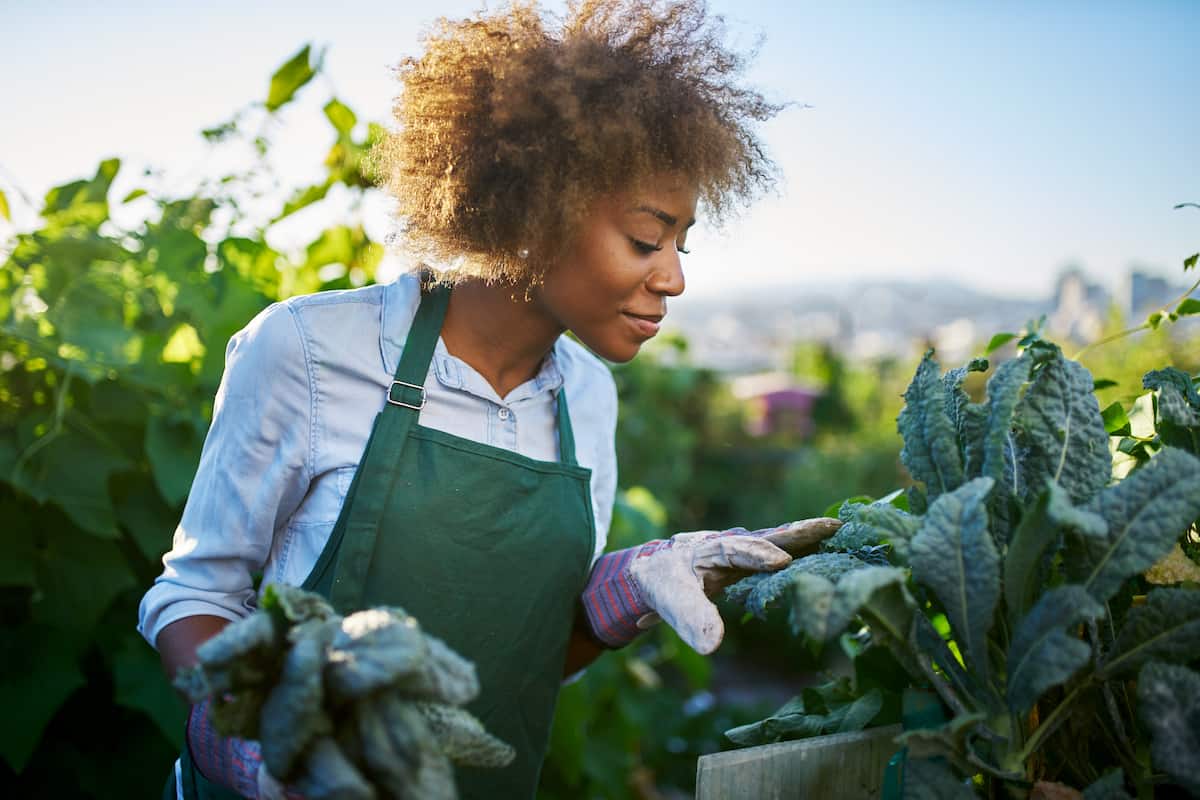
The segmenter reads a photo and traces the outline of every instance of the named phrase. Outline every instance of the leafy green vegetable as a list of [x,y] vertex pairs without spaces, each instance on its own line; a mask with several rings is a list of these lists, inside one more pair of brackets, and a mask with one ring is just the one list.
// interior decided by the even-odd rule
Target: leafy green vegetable
[[1113,677],[1138,670],[1143,664],[1152,659],[1176,663],[1186,662],[1200,653],[1200,591],[1159,587],[1149,592],[1144,605],[1131,610],[1114,643],[1101,666],[1101,674],[1105,677]]
[[986,679],[989,669],[986,639],[1000,592],[999,556],[988,529],[986,501],[995,483],[991,478],[977,478],[934,501],[911,545],[911,560],[914,579],[930,587],[941,603],[955,631],[959,633],[970,666]]
[[1076,504],[1086,502],[1109,482],[1111,471],[1108,438],[1096,399],[1092,393],[1093,378],[1079,363],[1066,360],[1056,349],[1053,357],[1041,365],[1017,407],[1015,418],[1018,445],[1023,449],[1021,460],[1024,471],[1023,491],[1031,489],[1036,493],[1050,479],[1059,484]]
[[768,606],[786,593],[797,575],[808,574],[828,579],[835,578],[853,570],[866,568],[866,564],[850,554],[838,553],[817,553],[794,560],[785,568],[773,573],[759,573],[749,576],[726,590],[726,597],[731,601],[744,605],[748,611],[761,618],[766,616]]
[[902,569],[883,566],[867,566],[847,573],[835,583],[819,575],[802,572],[795,575],[792,585],[791,621],[793,630],[803,633],[819,642],[825,642],[839,634],[871,599],[877,593],[891,586],[904,584],[906,576]]
[[1087,787],[1083,793],[1084,800],[1133,800],[1135,799],[1124,790],[1124,774],[1120,768],[1108,771],[1099,779]]
[[1095,513],[1075,508],[1066,494],[1055,482],[1050,481],[1032,509],[1027,509],[1008,548],[1004,564],[1005,597],[1011,621],[1014,625],[1031,609],[1045,583],[1046,574],[1046,555],[1057,550],[1061,532],[1066,529],[1075,530],[1089,536],[1104,536],[1107,532],[1107,522]]
[[1155,765],[1195,796],[1200,795],[1200,674],[1183,666],[1149,662],[1139,672],[1137,693],[1141,720],[1151,733],[1151,754]]
[[1089,661],[1092,651],[1089,645],[1066,632],[1066,628],[1103,616],[1104,610],[1081,586],[1065,585],[1047,591],[1014,631],[1008,654],[1007,696],[1009,707],[1016,713],[1026,712],[1047,689],[1064,683]]
[[844,503],[837,514],[844,523],[834,535],[822,543],[822,550],[833,552],[853,552],[869,546],[888,544],[902,561],[906,561],[910,541],[919,528],[920,519],[896,507],[888,502],[879,501],[870,504]]
[[862,730],[878,715],[883,705],[883,695],[879,688],[874,688],[856,698],[845,678],[805,690],[802,695],[795,697],[766,719],[727,731],[726,736],[734,743],[743,746],[751,746],[832,733],[841,733]]
[[474,666],[437,639],[422,632],[415,619],[398,608],[372,608],[340,618],[322,597],[294,587],[271,585],[264,590],[261,610],[227,627],[197,650],[198,666],[181,672],[176,684],[196,702],[210,698],[214,722],[223,734],[260,739],[264,760],[272,775],[314,800],[386,797],[455,798],[452,762],[482,767],[506,766],[516,754],[511,747],[488,734],[477,720],[459,706],[474,699],[480,689]]
[[1166,448],[1120,483],[1104,489],[1086,508],[1102,517],[1108,522],[1108,532],[1102,536],[1076,533],[1067,561],[1072,567],[1073,579],[1083,584],[1098,601],[1108,600],[1126,579],[1147,569],[1169,552],[1182,531],[1200,516],[1200,460],[1179,449]]
[[442,752],[454,763],[477,767],[491,768],[507,766],[513,759],[516,753],[512,747],[488,733],[476,718],[460,708],[442,703],[419,702],[415,705]]
[[971,461],[980,461],[978,476],[992,478],[997,488],[990,505],[1001,532],[998,541],[1007,541],[1012,526],[1010,505],[1025,495],[1027,479],[1017,456],[1013,422],[1014,413],[1030,374],[1032,363],[1029,357],[1024,356],[1001,364],[987,383],[986,416],[980,411],[982,430],[964,430],[964,435],[969,437],[966,451],[975,454]]
[[[938,376],[936,362],[927,353],[912,380],[899,421],[905,464],[921,486],[909,488],[910,514],[884,502],[846,501],[837,512],[844,525],[813,560],[801,559],[778,574],[754,576],[730,588],[727,595],[757,615],[776,600],[789,604],[792,630],[819,645],[841,636],[876,653],[885,650],[920,684],[928,684],[952,717],[938,728],[907,731],[906,797],[971,797],[973,791],[959,777],[981,776],[993,797],[999,782],[1021,795],[1034,783],[1060,787],[1064,771],[1089,785],[1086,798],[1127,798],[1121,770],[1094,779],[1110,763],[1122,763],[1141,797],[1149,795],[1165,773],[1177,784],[1195,792],[1200,774],[1200,676],[1181,665],[1200,659],[1200,593],[1186,581],[1198,570],[1191,535],[1200,509],[1200,401],[1191,375],[1169,368],[1147,374],[1144,385],[1156,393],[1142,396],[1128,414],[1119,403],[1101,415],[1088,371],[1034,332],[1022,339],[1020,355],[998,366],[988,382],[986,403],[972,404],[961,385],[975,363]],[[731,739],[744,744],[826,732],[830,726],[803,695],[766,720],[728,732]],[[1152,734],[1153,771],[1137,748],[1137,717]],[[1139,710],[1134,714],[1128,677],[1136,672]],[[1124,464],[1114,473],[1107,433]],[[1138,596],[1159,581],[1179,588],[1153,588],[1141,603]]]
[[897,421],[904,441],[900,459],[915,479],[925,484],[927,497],[931,500],[941,494],[957,488],[963,481],[963,467],[953,422],[948,414],[944,386],[938,374],[938,366],[930,351],[924,357],[911,384],[905,394],[906,404]]

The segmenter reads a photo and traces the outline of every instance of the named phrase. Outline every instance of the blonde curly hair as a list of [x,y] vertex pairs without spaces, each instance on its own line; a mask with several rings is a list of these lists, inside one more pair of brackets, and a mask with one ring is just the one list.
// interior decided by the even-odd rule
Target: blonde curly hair
[[707,215],[719,223],[736,203],[748,201],[772,183],[775,169],[750,125],[770,118],[781,108],[738,82],[747,57],[725,46],[724,19],[709,14],[703,0],[582,0],[558,20],[532,3],[518,2],[497,13],[482,12],[463,20],[438,19],[425,35],[422,55],[405,59],[396,69],[402,87],[393,107],[397,127],[382,139],[372,154],[372,167],[394,199],[410,253],[433,264],[457,263],[453,280],[469,276],[514,283],[538,280],[571,243],[571,235],[595,199],[615,191],[633,190],[655,174],[680,174],[696,184]]

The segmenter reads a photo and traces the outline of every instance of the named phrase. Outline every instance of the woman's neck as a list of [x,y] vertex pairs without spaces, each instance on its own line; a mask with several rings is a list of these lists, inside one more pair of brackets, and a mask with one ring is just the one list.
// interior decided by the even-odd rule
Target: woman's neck
[[564,329],[542,309],[536,299],[526,300],[525,288],[471,280],[454,286],[441,334],[448,351],[468,364],[487,380],[501,398],[536,375],[544,358]]

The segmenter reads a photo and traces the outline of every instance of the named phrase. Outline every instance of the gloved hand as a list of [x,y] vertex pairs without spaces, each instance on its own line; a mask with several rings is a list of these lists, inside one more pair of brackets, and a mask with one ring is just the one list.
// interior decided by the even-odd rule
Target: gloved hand
[[841,522],[830,518],[817,518],[754,531],[737,528],[725,531],[700,531],[676,534],[668,540],[656,540],[634,548],[607,554],[597,560],[581,599],[594,636],[608,647],[622,647],[661,617],[696,651],[705,655],[714,651],[723,639],[724,626],[716,607],[708,598],[750,573],[777,570],[789,564],[793,556],[813,551],[819,543],[839,529]]
[[265,763],[260,764],[257,774],[258,800],[287,800],[288,796],[283,786],[269,771]]

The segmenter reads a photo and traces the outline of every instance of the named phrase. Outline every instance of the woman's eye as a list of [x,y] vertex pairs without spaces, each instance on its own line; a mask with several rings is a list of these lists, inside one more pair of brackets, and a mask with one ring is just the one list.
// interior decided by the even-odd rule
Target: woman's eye
[[638,252],[646,255],[663,250],[661,245],[647,242],[631,237],[630,241]]

